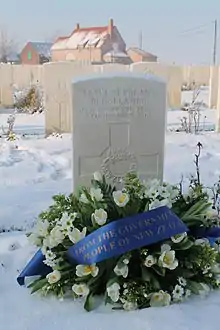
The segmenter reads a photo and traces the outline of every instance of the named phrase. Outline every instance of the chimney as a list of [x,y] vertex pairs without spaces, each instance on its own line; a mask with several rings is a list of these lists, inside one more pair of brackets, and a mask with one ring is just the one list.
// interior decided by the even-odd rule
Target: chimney
[[114,23],[113,19],[109,19],[108,26],[108,32],[111,37],[112,37],[113,31]]
[[79,30],[80,28],[80,24],[78,22],[75,27],[75,30]]

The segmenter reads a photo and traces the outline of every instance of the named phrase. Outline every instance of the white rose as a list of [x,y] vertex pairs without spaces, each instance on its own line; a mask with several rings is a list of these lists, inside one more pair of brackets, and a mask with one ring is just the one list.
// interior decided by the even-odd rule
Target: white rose
[[166,268],[172,270],[176,269],[178,266],[178,261],[175,257],[175,251],[173,250],[169,250],[171,251],[164,251],[159,258],[159,260],[158,262],[160,267]]
[[94,176],[94,180],[101,182],[102,180],[102,174],[100,172],[96,172],[92,175]]
[[127,193],[120,191],[115,191],[114,193],[113,191],[113,196],[114,202],[115,202],[117,206],[121,207],[125,207],[129,201],[129,195]]
[[110,298],[113,302],[117,302],[119,300],[120,294],[120,286],[119,284],[115,282],[116,283],[114,283],[108,287],[107,288],[107,293]]
[[46,277],[48,281],[49,284],[54,284],[58,282],[61,278],[61,273],[57,270],[52,271],[54,272],[49,273]]
[[127,265],[128,264],[123,264],[125,263],[117,265],[116,266],[114,269],[115,274],[118,276],[123,276],[121,277],[126,278],[128,275],[129,269]]
[[78,242],[86,236],[86,233],[87,229],[85,226],[82,231],[81,233],[80,230],[76,228],[70,228],[72,229],[68,231],[68,236],[72,243],[73,242],[74,244]]
[[107,217],[107,213],[106,211],[102,209],[97,209],[99,210],[95,210],[95,211],[92,215],[92,220],[93,218],[95,222],[100,226],[104,225],[106,223]]
[[76,274],[78,277],[82,277],[90,275],[93,277],[96,277],[98,275],[99,269],[95,264],[93,265],[77,265],[76,268]]
[[156,264],[157,261],[155,257],[151,255],[150,255],[148,256],[147,256],[144,262],[144,265],[147,267],[151,267],[155,264]]
[[89,288],[85,283],[82,283],[78,284],[74,284],[72,287],[72,291],[78,296],[82,297],[86,297],[89,293]]
[[177,244],[183,241],[184,238],[187,237],[187,233],[185,231],[184,233],[175,235],[176,236],[171,237],[172,242]]
[[170,305],[171,300],[171,296],[167,293],[162,290],[158,291],[160,292],[154,293],[152,295],[150,301],[150,306],[153,307],[161,307]]
[[93,201],[98,201],[98,202],[103,200],[103,194],[100,188],[93,188],[93,186],[90,190],[90,195]]

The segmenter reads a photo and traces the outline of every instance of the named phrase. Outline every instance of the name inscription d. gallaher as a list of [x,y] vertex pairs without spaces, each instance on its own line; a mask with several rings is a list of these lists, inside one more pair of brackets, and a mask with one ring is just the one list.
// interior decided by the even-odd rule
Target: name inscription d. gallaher
[[93,264],[108,259],[112,257],[116,257],[130,251],[162,241],[171,237],[188,231],[187,226],[168,208],[165,206],[153,210],[118,220],[110,223],[96,230],[68,249],[67,255],[70,261],[77,264]]

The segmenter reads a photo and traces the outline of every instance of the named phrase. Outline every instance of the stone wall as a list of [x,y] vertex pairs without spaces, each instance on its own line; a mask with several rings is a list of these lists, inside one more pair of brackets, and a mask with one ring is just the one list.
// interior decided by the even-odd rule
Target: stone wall
[[[183,83],[191,84],[194,80],[198,85],[202,84],[214,86],[216,91],[218,82],[213,75],[214,71],[211,67],[195,67],[191,66],[185,67],[148,62],[135,63],[130,65],[111,64],[99,65],[92,65],[80,62],[55,62],[44,64],[43,66],[37,65],[16,65],[0,64],[0,106],[9,106],[13,104],[13,85],[20,89],[27,87],[32,83],[39,82],[44,91],[45,97],[45,104],[46,112],[45,116],[46,124],[46,132],[49,133],[56,131],[63,132],[69,132],[71,129],[70,121],[71,105],[70,88],[71,82],[74,78],[90,75],[98,72],[102,73],[113,72],[128,72],[152,74],[163,78],[167,84],[167,106],[172,109],[179,109],[181,105],[181,87]],[[210,100],[210,106],[216,106],[216,94],[212,89],[213,96]]]

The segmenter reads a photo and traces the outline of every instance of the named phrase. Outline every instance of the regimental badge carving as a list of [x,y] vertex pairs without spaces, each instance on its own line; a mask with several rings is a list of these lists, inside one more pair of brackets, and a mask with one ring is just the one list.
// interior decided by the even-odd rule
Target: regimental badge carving
[[[117,150],[108,149],[108,150],[105,157],[102,162],[101,166],[101,170],[103,174],[104,174],[106,178],[111,180],[115,183],[120,183],[124,175],[128,172],[134,171],[135,173],[137,170],[137,160],[134,154],[132,153],[127,149],[115,149]],[[118,164],[120,169],[120,163],[122,164],[121,169],[121,171],[116,168]]]

